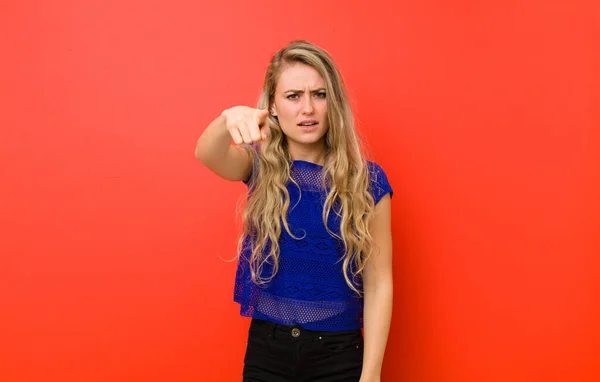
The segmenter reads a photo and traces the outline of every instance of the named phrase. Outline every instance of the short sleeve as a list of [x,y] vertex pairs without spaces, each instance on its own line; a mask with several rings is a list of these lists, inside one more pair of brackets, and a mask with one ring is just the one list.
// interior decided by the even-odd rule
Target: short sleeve
[[393,192],[392,188],[384,171],[379,165],[373,162],[368,162],[369,173],[370,177],[370,191],[376,205],[385,195],[389,193],[391,198],[393,196]]

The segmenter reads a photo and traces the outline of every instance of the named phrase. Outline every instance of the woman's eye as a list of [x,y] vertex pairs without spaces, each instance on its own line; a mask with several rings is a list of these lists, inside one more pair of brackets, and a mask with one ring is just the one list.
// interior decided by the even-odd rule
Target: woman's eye
[[324,92],[320,92],[316,94],[318,98],[326,98],[326,93]]
[[293,100],[293,99],[297,99],[298,97],[298,95],[296,94],[291,94],[287,96],[287,98]]

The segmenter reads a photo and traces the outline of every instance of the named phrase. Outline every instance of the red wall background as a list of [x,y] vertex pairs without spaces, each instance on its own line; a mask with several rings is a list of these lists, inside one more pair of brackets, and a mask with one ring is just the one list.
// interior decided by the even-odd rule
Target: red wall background
[[396,192],[393,202],[396,293],[394,318],[382,381],[440,382],[547,381],[591,382],[600,380],[600,10],[597,1],[446,1],[436,0],[372,2],[190,1],[2,1],[0,8],[0,245],[0,380],[9,382],[54,381],[239,381],[248,320],[240,317],[232,298],[235,264],[220,259],[233,257],[239,228],[235,220],[235,206],[245,187],[215,178],[193,158],[194,143],[206,125],[225,108],[238,104],[255,105],[270,55],[293,38],[309,39],[331,51],[346,79],[359,122],[375,160],[385,168]]

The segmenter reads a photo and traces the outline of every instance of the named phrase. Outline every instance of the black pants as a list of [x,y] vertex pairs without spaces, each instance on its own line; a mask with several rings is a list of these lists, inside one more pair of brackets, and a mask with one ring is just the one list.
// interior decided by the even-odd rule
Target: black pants
[[250,326],[243,373],[243,382],[358,382],[361,374],[363,355],[363,338],[360,330],[340,332],[326,332],[306,330],[298,326],[285,326],[257,319],[253,319]]

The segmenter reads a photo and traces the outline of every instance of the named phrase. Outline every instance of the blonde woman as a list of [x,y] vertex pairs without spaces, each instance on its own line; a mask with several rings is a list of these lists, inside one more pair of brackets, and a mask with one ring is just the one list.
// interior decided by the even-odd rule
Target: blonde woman
[[263,91],[257,108],[238,106],[226,110],[209,125],[198,140],[195,154],[212,172],[228,180],[245,182],[248,187],[248,199],[243,215],[244,231],[240,239],[238,268],[233,299],[241,305],[241,314],[252,318],[244,363],[243,381],[358,381],[363,382],[380,381],[381,368],[391,320],[392,292],[391,187],[382,168],[363,157],[343,81],[335,63],[326,51],[305,41],[295,41],[282,49],[272,58],[265,77]]

